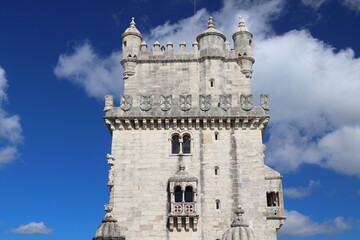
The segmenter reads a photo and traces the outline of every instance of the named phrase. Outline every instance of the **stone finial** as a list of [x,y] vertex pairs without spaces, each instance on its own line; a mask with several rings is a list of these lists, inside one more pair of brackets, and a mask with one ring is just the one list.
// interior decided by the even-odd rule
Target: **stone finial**
[[215,27],[213,17],[209,17],[208,23],[208,27],[206,28],[214,28]]
[[246,226],[248,226],[248,224],[246,224],[242,218],[242,215],[246,212],[240,207],[242,206],[238,205],[234,212],[236,216],[234,220],[231,225],[231,227]]
[[134,17],[131,18],[130,27],[135,28],[136,26],[134,19]]
[[239,19],[239,23],[238,27],[245,27],[245,22],[243,16],[240,16]]

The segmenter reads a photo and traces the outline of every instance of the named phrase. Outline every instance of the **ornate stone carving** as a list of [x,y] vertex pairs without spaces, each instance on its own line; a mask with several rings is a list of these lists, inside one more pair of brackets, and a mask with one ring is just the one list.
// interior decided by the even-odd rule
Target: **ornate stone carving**
[[251,110],[253,106],[252,99],[252,94],[248,94],[248,95],[241,94],[240,98],[241,108],[246,111],[247,111]]
[[184,111],[186,111],[190,110],[192,102],[192,97],[189,93],[189,95],[180,95],[180,109]]
[[208,111],[211,107],[211,95],[207,95],[203,94],[199,96],[199,105],[200,109],[204,111]]
[[144,111],[149,111],[152,107],[153,103],[153,99],[152,95],[143,95],[142,94],[141,99],[140,109]]
[[164,95],[161,95],[160,100],[161,110],[166,111],[170,110],[172,102],[172,95],[167,95],[169,96]]
[[232,94],[231,96],[231,94],[223,94],[225,95],[221,95],[220,98],[219,104],[220,108],[221,108],[226,111],[230,109],[231,105]]
[[261,106],[264,110],[268,111],[269,109],[269,104],[268,100],[269,96],[268,94],[260,94]]
[[107,163],[111,166],[113,166],[115,162],[115,159],[113,155],[109,154],[106,155],[107,159]]
[[123,111],[127,111],[131,109],[132,107],[132,97],[133,96],[125,95],[121,97],[121,100],[120,107]]
[[106,95],[105,98],[105,104],[104,111],[106,111],[110,110],[113,106],[113,96],[111,95]]
[[113,183],[114,177],[114,172],[113,167],[111,167],[108,173],[108,181],[107,185],[109,186],[113,186],[115,184]]

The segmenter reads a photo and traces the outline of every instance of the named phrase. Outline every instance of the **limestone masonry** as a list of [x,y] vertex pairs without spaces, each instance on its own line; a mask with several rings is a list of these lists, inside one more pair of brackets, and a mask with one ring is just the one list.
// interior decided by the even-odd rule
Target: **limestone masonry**
[[133,18],[129,27],[122,35],[122,60],[124,84],[124,94],[119,105],[114,105],[113,96],[105,96],[105,121],[112,136],[112,152],[106,156],[110,166],[108,185],[110,189],[110,201],[105,207],[106,215],[93,240],[147,239],[160,240],[164,239],[179,240],[201,239],[208,240],[232,239],[273,240],[277,239],[277,231],[285,221],[281,175],[264,164],[264,156],[266,148],[262,141],[269,118],[268,94],[260,95],[260,106],[254,106],[251,91],[252,66],[254,62],[252,51],[252,35],[242,19],[232,36],[233,41],[232,50],[225,36],[215,28],[213,19],[209,18],[207,29],[198,35],[191,47],[182,42],[176,52],[171,42],[162,45],[158,41],[149,47],[136,27]]

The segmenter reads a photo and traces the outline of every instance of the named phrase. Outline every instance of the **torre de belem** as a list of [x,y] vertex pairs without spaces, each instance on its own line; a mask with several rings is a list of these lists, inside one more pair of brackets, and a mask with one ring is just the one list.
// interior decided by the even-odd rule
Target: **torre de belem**
[[163,45],[156,41],[151,47],[144,41],[132,18],[130,25],[122,35],[122,57],[121,64],[123,68],[124,92],[119,105],[114,105],[113,96],[105,96],[105,122],[112,136],[111,153],[106,156],[109,166],[108,185],[110,189],[109,202],[105,207],[106,214],[93,240],[133,240],[137,239],[160,240],[188,240],[192,239],[215,240],[277,240],[277,231],[285,221],[281,175],[264,164],[264,156],[266,149],[263,139],[269,119],[268,94],[260,94],[260,106],[254,106],[251,92],[252,68],[254,61],[252,50],[252,34],[246,26],[242,17],[232,36],[233,43],[226,41],[225,35],[215,28],[214,19],[209,17],[207,29],[200,33],[190,47],[181,42],[176,51],[171,41]]

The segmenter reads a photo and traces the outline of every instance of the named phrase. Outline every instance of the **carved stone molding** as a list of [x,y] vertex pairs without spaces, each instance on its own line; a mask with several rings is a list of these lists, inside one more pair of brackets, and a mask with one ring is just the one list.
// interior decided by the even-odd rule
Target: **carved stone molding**
[[211,106],[211,95],[206,95],[204,94],[199,96],[199,106],[201,110],[206,111],[210,110]]
[[152,108],[153,104],[153,96],[151,95],[143,95],[142,94],[141,99],[140,109],[144,111],[148,111]]
[[252,94],[248,94],[248,95],[241,94],[240,99],[241,108],[246,111],[247,111],[251,110],[253,106],[252,99]]
[[232,95],[230,94],[223,94],[225,95],[220,95],[219,107],[221,108],[225,111],[229,110],[231,107],[231,103]]
[[180,95],[180,109],[184,111],[187,111],[191,109],[192,101],[192,97],[189,93],[188,95]]
[[172,95],[167,95],[169,96],[163,95],[161,95],[160,100],[160,106],[162,111],[167,111],[171,109],[172,99]]
[[269,109],[269,103],[268,98],[269,100],[269,95],[267,94],[260,94],[261,107],[265,110],[268,111]]
[[125,95],[121,97],[121,100],[120,107],[123,111],[127,111],[131,109],[132,107],[132,97],[133,96]]

